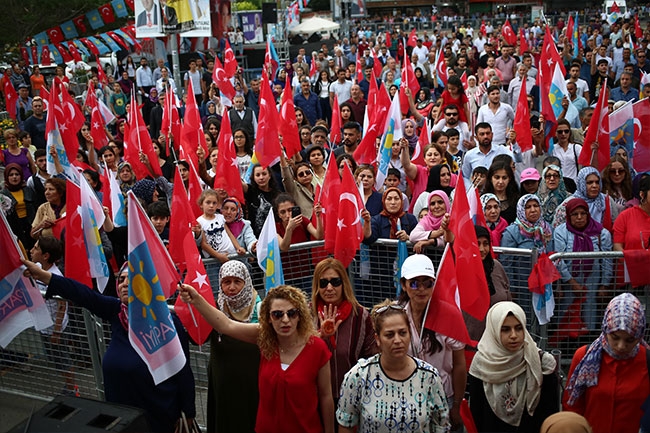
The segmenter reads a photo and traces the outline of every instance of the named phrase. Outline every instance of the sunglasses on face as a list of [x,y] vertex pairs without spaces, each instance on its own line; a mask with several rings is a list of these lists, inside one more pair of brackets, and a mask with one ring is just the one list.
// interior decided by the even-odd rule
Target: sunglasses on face
[[319,287],[323,289],[327,287],[330,283],[333,287],[337,287],[342,285],[342,279],[338,277],[336,277],[329,279],[321,278],[319,281]]
[[295,308],[286,311],[276,310],[270,312],[271,318],[275,320],[280,320],[286,315],[289,319],[293,319],[299,315],[299,310]]
[[414,290],[421,289],[430,289],[432,288],[434,284],[434,280],[432,279],[428,279],[424,281],[416,280],[411,280],[409,283],[409,287]]
[[303,178],[301,177],[306,177],[312,174],[311,173],[310,171],[303,171],[299,173],[297,173],[297,176]]
[[609,168],[609,173],[615,175],[624,174],[625,172],[623,168],[619,169],[611,168],[610,170]]
[[569,134],[570,132],[570,130],[556,130],[557,134]]

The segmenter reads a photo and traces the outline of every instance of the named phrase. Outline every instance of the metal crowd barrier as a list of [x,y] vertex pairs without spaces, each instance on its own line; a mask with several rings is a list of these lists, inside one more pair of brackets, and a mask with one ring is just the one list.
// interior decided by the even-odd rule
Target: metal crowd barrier
[[[110,340],[110,327],[86,311],[70,304],[69,309],[70,321],[65,331],[65,353],[47,355],[40,333],[32,329],[24,331],[4,350],[0,351],[0,391],[46,400],[62,393],[66,370],[60,366],[68,355],[71,360],[73,381],[80,396],[104,400],[101,360]],[[611,297],[630,289],[623,281],[622,252],[588,253],[559,253],[551,256],[551,261],[562,261],[572,268],[575,261],[593,260],[592,272],[599,273],[603,267],[612,266],[611,280],[606,291],[597,294],[595,302],[582,302],[580,312],[576,310],[571,291],[559,281],[553,284],[556,305],[554,317],[548,325],[540,327],[531,309],[531,295],[527,287],[527,278],[537,258],[537,251],[503,248],[494,249],[507,272],[514,301],[520,303],[527,313],[529,330],[540,346],[555,353],[561,360],[562,371],[567,371],[573,354],[577,348],[594,340],[600,334],[600,324],[604,310]],[[397,241],[381,239],[371,246],[362,248],[349,268],[349,273],[355,288],[355,293],[362,305],[369,307],[387,298],[394,298],[396,294],[394,275]],[[327,256],[322,247],[323,241],[293,245],[290,251],[282,254],[285,283],[301,287],[310,297],[314,266]],[[196,398],[197,420],[200,425],[205,425],[208,387],[207,372],[210,351],[209,342],[201,346],[191,345],[190,359],[196,382]],[[257,265],[255,258],[250,256],[230,256],[248,264],[254,285],[262,297],[265,293],[262,272]],[[205,262],[208,277],[216,292],[220,262],[208,258]],[[425,252],[438,267],[442,253],[442,249],[429,249]],[[637,288],[633,293],[647,306],[648,291]],[[586,321],[591,321],[592,328],[585,327]],[[593,289],[590,285],[585,291],[586,295]],[[409,254],[412,254],[412,245],[408,244]]]

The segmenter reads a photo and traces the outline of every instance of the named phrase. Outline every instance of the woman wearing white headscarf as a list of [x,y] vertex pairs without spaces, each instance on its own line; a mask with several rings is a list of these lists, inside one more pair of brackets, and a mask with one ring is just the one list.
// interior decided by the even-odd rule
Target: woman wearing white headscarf
[[470,407],[478,432],[537,432],[545,418],[559,410],[558,377],[555,372],[557,363],[553,356],[540,350],[526,329],[525,315],[520,306],[512,302],[504,301],[496,304],[488,311],[486,319],[486,328],[478,345],[478,350],[472,362],[469,372]]
[[[213,331],[210,338],[210,359],[208,369],[207,431],[254,433],[259,395],[258,390],[259,350],[257,345],[244,342]],[[245,264],[239,261],[231,260],[222,265],[219,272],[219,287],[216,300],[218,308],[232,320],[248,323],[258,323],[261,300],[253,286],[250,275]]]

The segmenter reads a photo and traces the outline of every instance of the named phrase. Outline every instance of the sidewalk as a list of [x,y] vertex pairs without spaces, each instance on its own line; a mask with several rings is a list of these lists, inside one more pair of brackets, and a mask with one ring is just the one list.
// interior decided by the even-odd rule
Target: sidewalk
[[42,408],[48,402],[43,400],[20,396],[0,391],[0,433],[4,433],[8,431],[28,417],[32,411],[36,412]]

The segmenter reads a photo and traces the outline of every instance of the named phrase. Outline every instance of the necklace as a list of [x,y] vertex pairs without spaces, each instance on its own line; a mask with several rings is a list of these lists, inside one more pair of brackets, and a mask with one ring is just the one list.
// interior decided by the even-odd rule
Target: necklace
[[282,345],[278,344],[279,349],[280,353],[287,353],[293,350],[298,346],[300,345],[300,341],[298,339],[290,344],[285,346],[286,347],[282,347]]

